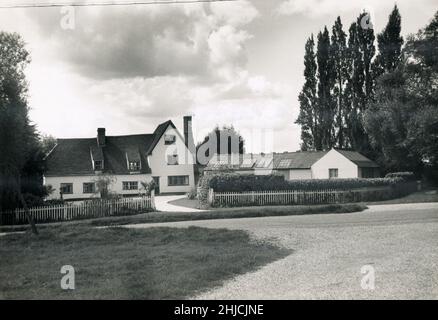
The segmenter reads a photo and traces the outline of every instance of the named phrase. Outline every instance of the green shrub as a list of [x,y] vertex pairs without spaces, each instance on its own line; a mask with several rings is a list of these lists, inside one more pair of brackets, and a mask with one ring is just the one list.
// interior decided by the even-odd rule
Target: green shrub
[[188,199],[193,200],[197,198],[197,191],[196,187],[195,187],[191,189],[186,195]]
[[[416,185],[415,181],[409,181],[405,178],[399,177],[392,177],[369,179],[331,179],[285,180],[283,176],[275,175],[242,175],[234,173],[211,173],[203,176],[199,182],[198,193],[198,198],[202,207],[208,207],[208,193],[210,188],[217,192],[240,192],[263,191],[283,191],[287,190],[306,191],[354,191],[345,193],[341,202],[379,201],[403,196],[416,190]],[[388,187],[384,190],[372,190],[377,187]],[[252,205],[257,205],[257,201],[255,201]]]
[[148,182],[141,182],[142,187],[141,190],[146,196],[150,196],[153,189],[154,190],[156,186],[155,180],[151,180]]
[[197,197],[201,208],[206,208],[209,206],[208,199],[208,194],[210,187],[210,180],[213,176],[212,174],[206,173],[199,179],[197,191]]
[[392,172],[394,173],[390,173],[386,174],[385,178],[401,178],[406,181],[416,181],[416,178],[413,172]]
[[216,192],[234,192],[257,191],[263,191],[298,190],[302,191],[329,190],[346,190],[371,187],[392,186],[397,184],[403,182],[403,178],[386,178],[364,179],[317,179],[295,180],[285,180],[283,176],[275,175],[241,175],[233,173],[228,173],[224,174],[214,174],[209,176],[208,181],[208,188],[212,188]]

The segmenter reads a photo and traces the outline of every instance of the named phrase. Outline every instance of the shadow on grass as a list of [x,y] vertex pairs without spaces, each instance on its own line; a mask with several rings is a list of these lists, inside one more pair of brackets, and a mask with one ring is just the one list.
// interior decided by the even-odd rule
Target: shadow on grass
[[[221,229],[208,229],[193,227],[187,229],[171,228],[152,228],[137,230],[122,228],[94,229],[84,226],[71,225],[47,228],[37,237],[29,233],[9,235],[0,238],[0,296],[5,299],[177,299],[189,297],[199,292],[219,285],[225,280],[237,275],[252,271],[266,264],[289,255],[291,251],[266,243],[252,240],[246,232]],[[61,290],[60,283],[62,276],[60,270],[63,265],[72,265],[75,270],[75,290]]]

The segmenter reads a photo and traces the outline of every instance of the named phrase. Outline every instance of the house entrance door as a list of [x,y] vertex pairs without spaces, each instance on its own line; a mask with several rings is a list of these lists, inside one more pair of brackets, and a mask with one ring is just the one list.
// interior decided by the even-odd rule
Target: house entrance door
[[153,177],[153,179],[155,183],[155,195],[159,195],[160,193],[160,177]]

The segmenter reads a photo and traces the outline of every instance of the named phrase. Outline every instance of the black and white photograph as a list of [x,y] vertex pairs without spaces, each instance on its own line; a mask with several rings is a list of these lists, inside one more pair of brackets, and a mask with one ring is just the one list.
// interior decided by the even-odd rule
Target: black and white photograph
[[273,314],[268,301],[315,300],[438,300],[438,0],[0,0],[0,301],[27,300],[167,300],[161,319],[237,318],[262,319]]

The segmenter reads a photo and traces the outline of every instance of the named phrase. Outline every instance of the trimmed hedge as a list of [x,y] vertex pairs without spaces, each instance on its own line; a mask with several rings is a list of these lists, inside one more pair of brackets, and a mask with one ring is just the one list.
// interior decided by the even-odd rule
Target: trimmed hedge
[[256,191],[271,190],[269,191],[292,190],[299,190],[303,191],[318,190],[345,190],[369,187],[376,187],[394,185],[403,182],[403,178],[386,178],[364,179],[317,179],[295,180],[285,180],[283,176],[273,175],[264,175],[260,176],[250,175],[241,175],[232,173],[230,174],[225,174],[213,175],[209,177],[209,187],[216,192],[235,192]]
[[394,173],[389,173],[385,175],[385,178],[401,178],[406,181],[416,181],[416,178],[413,172],[392,172]]
[[375,198],[366,201],[383,200],[398,197],[408,194],[415,191],[416,184],[412,182],[408,182],[407,179],[400,177],[393,177],[369,179],[319,179],[297,180],[286,181],[283,176],[275,175],[242,175],[235,173],[212,173],[204,175],[200,180],[198,187],[198,198],[202,206],[208,206],[208,192],[211,187],[216,192],[239,192],[262,191],[277,191],[292,190],[307,191],[330,190],[343,190],[347,191],[357,189],[363,189],[377,187],[388,187],[388,194],[381,194],[384,192],[374,192]]

